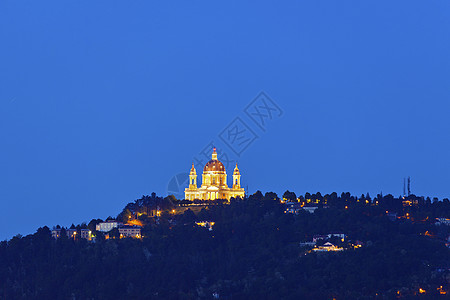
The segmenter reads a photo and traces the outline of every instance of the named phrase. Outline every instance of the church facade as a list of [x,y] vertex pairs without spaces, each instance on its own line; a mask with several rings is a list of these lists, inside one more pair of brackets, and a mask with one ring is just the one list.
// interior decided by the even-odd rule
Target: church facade
[[197,175],[193,163],[189,177],[189,187],[185,189],[185,199],[191,201],[196,199],[203,200],[227,199],[239,197],[244,198],[245,194],[245,190],[240,185],[240,172],[237,165],[237,163],[233,173],[233,183],[231,189],[227,184],[227,174],[224,165],[217,158],[216,148],[214,147],[211,160],[207,162],[203,170],[202,179],[202,183],[200,187],[197,186]]

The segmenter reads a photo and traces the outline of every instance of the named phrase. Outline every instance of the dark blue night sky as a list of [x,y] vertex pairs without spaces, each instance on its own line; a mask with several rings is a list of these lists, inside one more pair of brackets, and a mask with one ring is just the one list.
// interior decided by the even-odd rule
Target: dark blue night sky
[[19,233],[27,234],[44,225],[69,225],[117,214],[127,203],[152,192],[165,196],[171,179],[178,174],[177,180],[183,181],[183,175],[196,161],[197,173],[201,174],[201,152],[214,144],[230,162],[227,170],[229,179],[237,159],[244,184],[252,194],[257,189],[282,193],[288,189],[300,194],[319,191],[323,194],[333,192],[401,194],[404,177],[411,176],[413,194],[435,197],[450,197],[450,124],[450,1],[289,1],[254,1],[245,5],[240,1],[123,1],[7,1],[0,1],[0,166],[1,240]]

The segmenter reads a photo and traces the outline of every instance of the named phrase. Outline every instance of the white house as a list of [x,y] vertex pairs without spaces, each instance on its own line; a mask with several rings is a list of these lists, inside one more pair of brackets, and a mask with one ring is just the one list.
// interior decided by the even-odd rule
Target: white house
[[124,224],[115,220],[108,220],[104,222],[102,222],[96,225],[96,230],[102,232],[108,232],[114,228],[118,228],[120,226]]

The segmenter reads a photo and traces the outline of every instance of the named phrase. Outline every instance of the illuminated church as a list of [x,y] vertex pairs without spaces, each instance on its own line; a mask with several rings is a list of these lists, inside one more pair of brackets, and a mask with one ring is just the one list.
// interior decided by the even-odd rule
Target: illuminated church
[[189,177],[189,187],[185,189],[185,200],[193,200],[197,199],[204,200],[227,199],[239,197],[244,198],[245,190],[240,185],[240,173],[236,163],[236,166],[233,173],[233,183],[232,188],[229,188],[227,184],[227,176],[224,165],[217,158],[216,148],[214,147],[211,160],[207,162],[203,170],[202,179],[202,184],[200,188],[197,187],[197,175],[193,163]]

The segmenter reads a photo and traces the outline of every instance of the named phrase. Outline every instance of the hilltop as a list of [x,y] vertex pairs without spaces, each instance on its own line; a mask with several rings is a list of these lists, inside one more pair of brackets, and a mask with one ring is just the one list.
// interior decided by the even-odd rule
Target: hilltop
[[[438,201],[412,195],[408,197],[378,196],[372,199],[368,195],[356,197],[344,192],[341,196],[333,194],[323,196],[319,193],[299,196],[287,191],[280,200],[275,193],[256,193],[244,199],[231,199],[230,203],[219,200],[210,203],[179,201],[171,197],[162,198],[153,194],[129,203],[115,219],[142,225],[142,238],[108,238],[99,233],[94,242],[79,238],[52,238],[48,227],[39,228],[35,234],[23,237],[17,236],[0,244],[0,298],[11,299],[208,299],[214,298],[239,299],[243,298],[274,299],[329,299],[335,297],[339,299],[373,298],[377,295],[387,298],[415,296],[434,297],[448,293],[450,277],[450,250],[446,246],[450,230],[444,221],[450,217],[450,204],[448,200]],[[75,227],[91,227],[102,220],[95,220]],[[312,213],[304,207],[315,207]],[[333,244],[336,248],[331,249],[326,243]],[[338,238],[332,234],[344,234]]]

